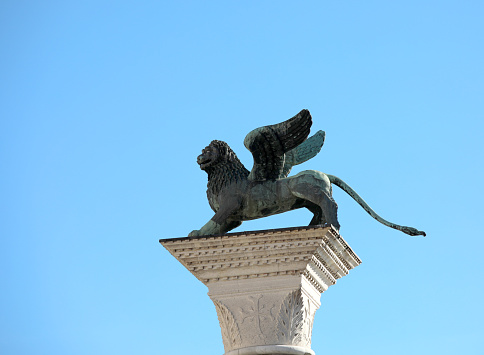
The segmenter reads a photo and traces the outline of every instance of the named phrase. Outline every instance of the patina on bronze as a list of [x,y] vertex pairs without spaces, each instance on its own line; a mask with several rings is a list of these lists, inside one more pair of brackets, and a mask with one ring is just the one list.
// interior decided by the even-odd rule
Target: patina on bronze
[[254,164],[250,173],[243,165],[229,146],[223,141],[214,140],[205,148],[197,159],[200,168],[208,174],[207,196],[210,206],[215,214],[201,229],[192,231],[188,236],[223,234],[239,226],[243,221],[256,219],[304,207],[313,213],[313,217],[308,225],[333,225],[338,231],[340,227],[337,217],[337,205],[332,197],[332,183],[346,192],[368,212],[371,216],[384,225],[401,231],[412,236],[421,235],[426,236],[424,232],[411,227],[401,226],[387,221],[374,212],[356,192],[338,177],[313,170],[307,170],[290,177],[288,175],[292,167],[310,159],[318,153],[324,143],[325,133],[321,130],[308,139],[312,120],[309,110],[302,110],[295,116],[288,120],[278,124],[261,127],[249,132],[244,141],[244,145],[253,154]]

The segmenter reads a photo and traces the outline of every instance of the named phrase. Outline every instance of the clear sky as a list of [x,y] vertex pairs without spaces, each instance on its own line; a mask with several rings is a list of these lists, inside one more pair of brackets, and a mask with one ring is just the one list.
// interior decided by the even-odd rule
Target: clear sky
[[[426,230],[428,238],[413,238],[377,223],[340,189],[335,189],[342,235],[364,263],[322,295],[313,330],[313,349],[317,354],[404,355],[483,354],[483,240],[484,22],[484,1],[353,1],[41,1],[3,0],[0,4],[0,318],[0,353],[5,355],[190,354],[206,355],[223,354],[222,340],[214,306],[206,295],[207,289],[158,244],[158,238],[181,237],[200,227],[213,216],[205,197],[206,175],[196,164],[196,156],[213,138],[228,142],[249,170],[253,159],[242,143],[246,134],[254,128],[283,121],[305,107],[313,113],[313,131],[326,130],[326,142],[320,154],[294,171],[314,169],[342,177],[385,219]],[[311,213],[302,210],[244,224],[236,231],[306,225],[311,220]]]

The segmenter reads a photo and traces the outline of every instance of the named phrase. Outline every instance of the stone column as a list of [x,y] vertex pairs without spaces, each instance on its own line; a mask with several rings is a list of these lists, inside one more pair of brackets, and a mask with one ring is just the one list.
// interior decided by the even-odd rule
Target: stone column
[[321,293],[362,262],[333,227],[311,226],[293,228],[235,233],[217,236],[191,237],[159,240],[162,245],[198,279],[209,288],[208,295],[214,302],[222,332],[222,337],[226,355],[284,354],[301,355],[315,355],[311,348],[311,337],[314,315],[320,304]]

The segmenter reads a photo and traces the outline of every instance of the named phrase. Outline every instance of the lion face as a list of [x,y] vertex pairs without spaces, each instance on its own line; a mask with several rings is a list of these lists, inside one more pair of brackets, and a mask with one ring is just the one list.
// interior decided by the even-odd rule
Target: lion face
[[220,157],[220,153],[218,149],[214,146],[211,143],[210,145],[206,147],[202,150],[202,154],[197,157],[197,162],[202,170],[205,170],[210,167],[215,165],[218,161]]

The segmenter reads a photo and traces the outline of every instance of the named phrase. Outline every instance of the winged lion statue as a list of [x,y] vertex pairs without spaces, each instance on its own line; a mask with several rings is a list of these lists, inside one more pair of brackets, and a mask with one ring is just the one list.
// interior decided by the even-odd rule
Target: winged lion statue
[[382,224],[413,236],[420,235],[426,236],[424,232],[411,227],[398,225],[387,221],[374,212],[360,196],[340,178],[314,170],[305,170],[291,177],[287,177],[293,166],[303,163],[316,155],[324,144],[325,132],[320,131],[308,138],[312,121],[310,112],[305,109],[293,117],[281,123],[258,128],[252,131],[245,137],[244,145],[253,154],[254,164],[250,173],[242,164],[228,144],[222,141],[214,140],[204,149],[197,159],[200,168],[208,174],[207,196],[210,206],[215,214],[201,229],[192,231],[188,236],[197,236],[223,234],[239,226],[243,221],[256,219],[300,208],[306,208],[314,214],[309,225],[331,225],[339,231],[340,225],[337,218],[337,205],[332,197],[332,183],[346,192],[374,218]]

